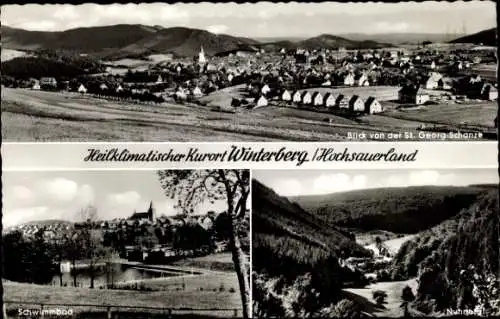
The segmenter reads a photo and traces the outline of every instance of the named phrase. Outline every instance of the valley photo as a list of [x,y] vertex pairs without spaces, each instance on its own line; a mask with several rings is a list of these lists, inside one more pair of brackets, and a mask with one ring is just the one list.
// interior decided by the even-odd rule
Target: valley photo
[[266,2],[239,4],[231,3],[161,4],[5,5],[1,11],[2,113],[2,138],[7,141],[169,141],[182,142],[215,141],[308,141],[395,140],[426,141],[476,141],[497,139],[497,78],[496,7],[493,1],[397,3],[272,3]]
[[2,250],[3,318],[52,318],[56,315],[73,318],[251,318],[250,265],[250,224],[249,199],[250,178],[248,170],[205,170],[115,171],[3,172],[3,217]]
[[426,170],[397,170],[324,171],[298,170],[252,171],[252,235],[253,307],[254,317],[345,318],[394,317],[473,317],[496,316],[500,315],[500,301],[498,293],[499,250],[498,233],[498,175],[496,169]]

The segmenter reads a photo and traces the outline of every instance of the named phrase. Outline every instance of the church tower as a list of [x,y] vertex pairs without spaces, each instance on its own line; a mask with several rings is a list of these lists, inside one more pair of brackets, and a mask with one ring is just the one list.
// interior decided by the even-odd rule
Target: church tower
[[154,212],[153,203],[151,200],[150,205],[147,212],[148,218],[152,223],[154,220]]
[[198,63],[201,64],[205,64],[207,62],[206,59],[204,51],[203,46],[201,46],[201,49],[199,53],[198,59]]

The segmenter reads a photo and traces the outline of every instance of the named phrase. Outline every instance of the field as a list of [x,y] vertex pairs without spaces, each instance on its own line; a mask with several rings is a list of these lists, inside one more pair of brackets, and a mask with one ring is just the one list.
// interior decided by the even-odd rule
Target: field
[[231,253],[221,253],[219,254],[214,254],[206,256],[194,258],[189,258],[183,259],[173,263],[174,266],[193,267],[207,269],[211,270],[226,271],[234,271],[234,266]]
[[15,58],[26,56],[28,56],[28,54],[26,52],[17,50],[7,49],[1,49],[1,61],[4,62],[11,60]]
[[[410,286],[415,295],[418,284],[415,279],[405,281],[389,282],[380,282],[372,284],[364,288],[354,288],[344,289],[344,292],[349,293],[349,297],[361,304],[371,305],[367,307],[367,312],[372,313],[376,316],[385,317],[403,317],[403,312],[400,306],[402,301],[401,296],[402,290],[406,285]],[[387,303],[383,309],[374,307],[375,302],[373,299],[372,292],[378,290],[384,290],[387,294]]]
[[[147,105],[128,102],[109,101],[71,93],[57,93],[19,89],[2,88],[2,136],[5,141],[148,141],[193,141],[335,141],[348,139],[348,133],[366,133],[368,139],[377,139],[368,135],[377,132],[415,132],[414,139],[418,140],[417,129],[426,121],[441,121],[456,125],[471,118],[476,122],[489,123],[490,128],[497,113],[494,103],[482,103],[474,107],[465,107],[450,118],[457,105],[440,106],[431,116],[426,117],[414,111],[396,111],[383,115],[372,115],[354,119],[313,111],[270,106],[253,110],[238,108],[234,113],[214,112],[211,107],[165,103],[158,105]],[[214,103],[220,103],[228,94],[218,93],[210,97]]]
[[[400,248],[405,242],[410,240],[414,238],[416,236],[414,235],[407,235],[405,236],[388,240],[382,242],[384,246],[388,248],[390,255],[394,255],[398,252]],[[366,246],[364,247],[368,249],[369,249],[373,251],[377,251],[376,247],[377,246],[373,243]]]
[[418,121],[424,123],[449,124],[463,124],[494,128],[494,120],[498,107],[497,102],[472,102],[467,104],[450,104],[428,105],[427,106],[414,109],[400,110],[393,110],[389,111],[384,115],[394,118],[403,119],[413,121]]
[[[69,304],[113,305],[126,308],[127,306],[138,307],[211,309],[241,309],[241,302],[236,274],[232,271],[220,271],[208,270],[207,262],[227,262],[231,255],[226,253],[187,260],[199,266],[196,270],[203,273],[199,275],[185,275],[162,278],[154,278],[132,283],[119,283],[117,286],[123,289],[93,289],[45,286],[4,281],[4,299],[11,301],[22,301]],[[232,315],[233,311],[211,311],[207,314],[215,316],[227,317]],[[104,310],[99,307],[77,307],[82,312]],[[183,313],[206,314],[208,312],[191,310]],[[189,270],[188,261],[183,269]],[[129,290],[135,286],[140,290]],[[123,290],[125,284],[128,288]]]
[[[103,305],[113,305],[125,308],[130,306],[135,307],[179,308],[212,309],[217,308],[222,309],[241,308],[241,303],[238,291],[234,293],[226,291],[199,291],[194,290],[178,291],[153,291],[149,292],[139,291],[95,289],[43,286],[30,284],[8,283],[4,283],[4,292],[3,299],[9,301],[23,301],[60,304],[80,304]],[[230,317],[233,313],[229,311],[210,311],[211,315],[227,316]],[[98,307],[92,306],[86,307],[78,307],[78,311],[89,311],[104,310]]]

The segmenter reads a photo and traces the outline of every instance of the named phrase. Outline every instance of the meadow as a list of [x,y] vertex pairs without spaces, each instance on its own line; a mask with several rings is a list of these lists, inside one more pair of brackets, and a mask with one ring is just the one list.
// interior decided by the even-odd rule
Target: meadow
[[[5,141],[71,141],[75,142],[92,141],[180,141],[217,141],[337,141],[348,140],[348,133],[399,132],[414,132],[415,140],[419,140],[417,130],[427,121],[448,123],[457,126],[470,118],[479,123],[488,124],[491,129],[496,113],[494,103],[482,103],[476,107],[464,107],[450,119],[450,109],[455,111],[456,105],[444,106],[435,109],[432,115],[426,117],[413,110],[405,112],[396,111],[385,114],[348,118],[338,115],[301,109],[272,106],[256,109],[236,108],[229,112],[214,111],[212,106],[166,102],[158,105],[140,104],[129,101],[114,101],[94,98],[73,93],[58,93],[18,89],[2,88],[2,136]],[[227,103],[227,96],[219,92],[211,98],[214,102],[209,104]]]

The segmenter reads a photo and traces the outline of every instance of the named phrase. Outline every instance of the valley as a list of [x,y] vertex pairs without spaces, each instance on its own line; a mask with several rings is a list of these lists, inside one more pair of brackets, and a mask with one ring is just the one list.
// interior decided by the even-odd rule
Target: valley
[[[254,179],[253,251],[254,275],[257,280],[257,305],[271,313],[291,315],[295,311],[292,305],[300,300],[301,311],[309,316],[320,313],[328,313],[338,315],[338,311],[353,311],[360,316],[391,317],[403,317],[406,311],[417,317],[435,317],[445,312],[446,307],[456,309],[455,298],[462,295],[461,289],[466,286],[480,284],[473,281],[466,283],[456,276],[458,269],[483,269],[486,277],[488,272],[498,268],[498,249],[498,242],[494,235],[498,227],[498,221],[491,218],[498,212],[497,187],[490,185],[480,185],[463,187],[431,186],[391,188],[345,192],[323,195],[299,196],[288,199],[279,196]],[[314,288],[321,294],[329,291],[330,297],[319,301],[316,305],[306,303],[308,290]],[[432,299],[438,294],[447,294],[449,299],[440,300],[434,305]],[[476,235],[470,228],[482,227],[482,235]],[[294,270],[278,268],[286,263],[294,265]],[[469,242],[459,253],[457,243]],[[452,290],[450,285],[459,285],[459,290]],[[477,245],[483,248],[479,251],[472,253]],[[291,290],[285,294],[283,286]],[[489,267],[481,258],[489,261]],[[445,264],[453,268],[441,268]],[[436,211],[445,211],[440,216]]]

